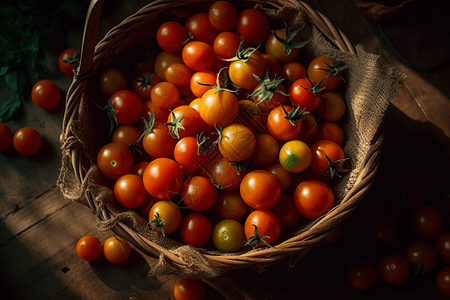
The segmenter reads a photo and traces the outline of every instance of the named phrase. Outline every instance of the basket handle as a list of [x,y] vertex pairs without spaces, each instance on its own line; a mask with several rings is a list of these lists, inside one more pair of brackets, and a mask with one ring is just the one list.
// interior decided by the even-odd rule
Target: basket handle
[[88,10],[84,30],[82,40],[82,45],[80,57],[80,65],[78,70],[78,74],[84,74],[90,71],[92,67],[93,60],[95,48],[97,41],[98,26],[99,26],[101,11],[104,0],[91,0]]

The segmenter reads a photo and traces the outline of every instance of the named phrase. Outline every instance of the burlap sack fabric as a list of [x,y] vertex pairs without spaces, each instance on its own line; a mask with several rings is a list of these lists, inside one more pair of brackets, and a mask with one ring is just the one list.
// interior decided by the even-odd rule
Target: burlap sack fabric
[[[368,53],[360,46],[356,46],[357,55],[338,50],[316,27],[305,21],[303,12],[296,8],[295,1],[287,2],[279,1],[267,11],[273,20],[286,20],[291,27],[297,27],[304,22],[308,25],[303,33],[311,40],[305,53],[309,51],[316,55],[327,55],[348,66],[345,72],[345,100],[348,108],[344,126],[346,140],[343,150],[351,161],[351,170],[333,185],[338,205],[326,215],[313,222],[303,223],[285,233],[278,244],[271,248],[258,249],[235,253],[223,253],[209,249],[200,249],[185,245],[153,231],[147,226],[148,220],[134,211],[123,208],[114,198],[111,181],[101,174],[96,164],[96,157],[100,147],[109,141],[107,120],[99,115],[99,110],[92,102],[104,107],[107,99],[98,92],[96,77],[103,67],[127,62],[123,59],[125,53],[134,46],[129,38],[134,30],[144,30],[156,27],[157,17],[149,17],[155,10],[152,6],[148,11],[136,13],[137,17],[131,20],[125,20],[128,31],[120,29],[118,34],[107,35],[97,46],[92,72],[83,75],[74,81],[69,89],[61,137],[62,162],[58,184],[65,198],[78,202],[90,208],[98,217],[97,226],[100,231],[111,230],[125,238],[144,253],[157,259],[155,265],[151,266],[151,275],[172,274],[179,276],[203,278],[216,278],[230,269],[254,266],[262,269],[267,265],[288,258],[294,263],[319,242],[357,207],[362,197],[371,185],[377,169],[383,137],[381,124],[389,103],[397,94],[405,76],[387,65],[380,56]],[[143,27],[128,25],[133,23],[138,21]],[[284,8],[278,12],[279,4],[284,4]]]

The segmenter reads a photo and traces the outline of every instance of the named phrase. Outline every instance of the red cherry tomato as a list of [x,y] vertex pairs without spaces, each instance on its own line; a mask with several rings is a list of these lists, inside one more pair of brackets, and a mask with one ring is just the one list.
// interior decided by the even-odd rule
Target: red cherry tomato
[[445,297],[450,297],[450,267],[446,267],[446,268],[441,269],[436,276],[436,286],[442,295],[447,296]]
[[179,165],[173,160],[166,158],[158,158],[150,162],[151,163],[146,168],[143,175],[143,179],[144,185],[148,193],[154,197],[160,199],[169,199],[178,194],[183,184],[183,171]]
[[381,279],[385,282],[390,285],[399,285],[403,283],[408,279],[410,272],[410,268],[408,263],[406,259],[401,256],[394,254],[390,254],[385,256],[379,261],[378,266],[378,273]]
[[185,45],[182,51],[182,59],[186,66],[196,71],[207,70],[212,68],[216,62],[217,57],[214,50],[213,46],[204,42],[198,41],[191,41]]
[[100,74],[99,79],[99,88],[102,93],[107,96],[112,96],[116,92],[122,90],[126,90],[128,86],[128,82],[126,77],[122,71],[112,68],[110,68],[105,70]]
[[[254,235],[255,225],[257,228],[260,236],[268,236],[264,239],[268,244],[273,245],[277,241],[281,233],[281,226],[280,222],[274,213],[268,210],[263,210],[257,209],[248,216],[245,222],[244,229],[245,227],[245,235],[247,239]],[[260,247],[264,245],[263,243],[258,243],[256,246]]]
[[104,243],[103,248],[103,254],[107,261],[114,264],[121,264],[127,261],[131,254],[131,248],[127,240],[117,236],[109,237]]
[[181,225],[180,230],[181,237],[185,244],[190,245],[196,247],[202,247],[208,242],[211,237],[212,231],[212,226],[210,221],[205,215],[198,213],[192,213],[184,217]]
[[33,86],[31,94],[32,101],[39,107],[47,110],[55,108],[59,104],[61,97],[61,93],[59,88],[53,81],[44,79],[39,81]]
[[251,8],[252,9],[246,9],[239,13],[236,25],[236,32],[238,35],[243,37],[246,44],[255,46],[265,41],[270,33],[270,25],[268,17],[260,10]]
[[10,148],[13,143],[13,139],[14,135],[12,131],[9,126],[3,123],[0,123],[0,152],[6,151],[6,150]]
[[364,291],[368,290],[375,284],[377,276],[377,271],[374,265],[367,261],[357,261],[352,263],[347,271],[347,280],[350,286],[354,289],[358,291]]
[[[156,231],[163,233],[163,235],[167,234],[171,234],[177,231],[180,227],[182,223],[182,214],[180,208],[170,200],[162,200],[156,202],[152,207],[149,212],[149,221],[152,222],[158,217],[163,223],[162,227],[156,227]],[[165,233],[161,232],[163,227],[164,232]]]
[[302,215],[308,219],[314,220],[321,216],[325,214],[333,208],[335,204],[335,199],[334,194],[331,188],[326,184],[320,181],[316,180],[307,180],[300,183],[295,190],[294,195],[294,201],[297,208]]
[[198,41],[212,45],[216,36],[218,35],[220,31],[213,27],[209,19],[209,13],[196,13],[189,18],[185,23],[185,27],[192,37],[194,41]]
[[237,19],[237,13],[236,9],[233,4],[227,1],[218,1],[213,3],[208,12],[209,20],[212,26],[216,29],[220,31],[226,31],[231,30],[235,26]]
[[103,249],[101,242],[95,236],[87,235],[89,236],[84,236],[80,239],[78,241],[76,245],[76,251],[78,256],[84,260],[89,261],[93,261],[97,259],[102,253],[102,249]]
[[168,52],[178,52],[182,50],[187,39],[188,39],[188,35],[187,31],[182,24],[174,21],[169,21],[162,24],[158,29],[156,35],[156,39],[159,46],[164,50]]
[[305,108],[308,111],[313,111],[317,109],[320,105],[322,98],[314,91],[313,86],[310,81],[306,78],[302,78],[295,81],[290,85],[288,94],[290,95],[289,98],[292,104],[300,106],[301,108]]
[[181,278],[175,284],[173,293],[176,300],[204,300],[206,293],[206,289],[205,285],[203,281],[199,279]]
[[80,52],[76,49],[72,48],[68,48],[68,49],[63,50],[60,54],[58,58],[58,66],[61,71],[65,74],[70,76],[74,76],[74,68],[76,68],[79,66]]
[[411,222],[413,231],[419,238],[428,239],[432,239],[438,237],[441,233],[443,229],[443,218],[440,212],[434,208],[430,206],[421,206],[414,211],[411,216]]
[[420,274],[422,275],[428,273],[432,272],[437,266],[439,258],[439,255],[435,247],[428,242],[419,240],[411,243],[406,247],[404,256],[409,263],[413,268],[416,276]]
[[108,178],[117,179],[122,176],[126,174],[130,173],[133,167],[133,156],[131,152],[126,145],[120,143],[109,143],[102,147],[98,154],[97,159],[97,164],[101,172]]
[[435,246],[439,254],[440,259],[446,264],[450,264],[450,232],[447,232],[441,235],[436,239]]
[[186,181],[183,185],[181,189],[181,194],[182,200],[185,206],[191,210],[196,211],[205,211],[214,206],[217,198],[217,189],[212,183],[210,179],[204,176],[193,176]]
[[16,131],[13,137],[13,145],[15,150],[20,154],[26,156],[31,156],[37,154],[41,148],[42,144],[42,138],[38,131],[31,127],[23,127]]
[[139,176],[134,174],[126,174],[117,179],[114,186],[114,194],[117,201],[123,206],[127,208],[136,208],[140,206],[144,203],[147,198],[147,192],[145,188],[143,183],[143,179]]
[[277,177],[268,171],[264,170],[253,170],[246,175],[243,179],[240,185],[240,191],[242,198],[247,205],[254,208],[259,209],[268,209],[276,204],[279,200],[281,196],[281,184]]
[[240,195],[239,191],[235,190],[233,191],[226,191],[219,193],[215,204],[215,208],[217,212],[222,219],[231,219],[238,220],[246,214],[248,207]]
[[138,121],[142,114],[143,106],[142,101],[137,94],[131,91],[127,90],[121,90],[113,94],[110,99],[114,110],[117,111],[114,116],[118,123],[124,125],[130,125]]

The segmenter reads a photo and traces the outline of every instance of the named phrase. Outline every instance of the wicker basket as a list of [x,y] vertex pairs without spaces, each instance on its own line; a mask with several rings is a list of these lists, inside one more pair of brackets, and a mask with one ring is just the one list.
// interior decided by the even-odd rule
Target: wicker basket
[[[379,163],[383,137],[381,124],[384,112],[404,78],[398,73],[379,63],[383,67],[371,66],[383,69],[381,75],[375,72],[374,77],[382,76],[391,78],[387,83],[389,92],[377,96],[378,106],[374,108],[375,124],[366,124],[358,117],[344,126],[344,132],[348,133],[349,128],[357,126],[364,132],[365,126],[373,129],[374,133],[368,141],[357,141],[365,144],[358,151],[359,160],[352,162],[352,171],[341,179],[343,193],[339,197],[338,204],[329,213],[315,221],[304,225],[293,234],[284,238],[280,243],[270,248],[260,248],[244,252],[227,254],[199,249],[194,257],[187,257],[183,250],[187,247],[169,248],[160,242],[138,233],[133,228],[133,223],[120,222],[114,223],[110,229],[118,235],[126,239],[143,253],[158,260],[161,273],[177,273],[184,276],[200,277],[205,279],[217,277],[229,270],[256,266],[263,267],[288,258],[295,262],[313,247],[317,245],[331,233],[333,229],[354,211],[373,183]],[[109,183],[98,171],[91,174],[101,142],[100,134],[106,135],[108,128],[100,128],[97,134],[83,140],[83,134],[92,129],[90,112],[96,109],[91,103],[97,96],[95,77],[102,66],[114,64],[114,53],[125,53],[134,46],[130,41],[131,34],[143,26],[149,27],[157,16],[175,8],[184,12],[184,7],[200,0],[184,1],[153,1],[109,31],[98,44],[96,39],[102,1],[93,0],[89,9],[84,36],[79,76],[74,79],[67,93],[66,106],[61,136],[63,156],[63,167],[58,184],[66,198],[83,203],[95,213],[102,224],[108,223],[112,216],[111,211],[101,202],[102,192],[96,192],[88,186],[94,182],[100,185]],[[295,0],[259,1],[266,7],[277,9],[287,7],[304,16],[307,23],[325,37],[335,49],[334,52],[352,61],[358,60],[359,52],[342,32],[333,25],[327,17],[311,8],[308,4]],[[346,99],[350,114],[358,114],[353,108],[353,99]],[[215,270],[215,272],[196,271],[199,264]],[[257,1],[240,1],[239,5],[255,5]],[[369,104],[361,108],[370,110],[375,105]],[[79,189],[81,193],[69,194],[74,189]],[[376,84],[378,78],[374,78],[372,84]],[[212,2],[203,0],[207,5]],[[379,97],[383,98],[380,105]]]

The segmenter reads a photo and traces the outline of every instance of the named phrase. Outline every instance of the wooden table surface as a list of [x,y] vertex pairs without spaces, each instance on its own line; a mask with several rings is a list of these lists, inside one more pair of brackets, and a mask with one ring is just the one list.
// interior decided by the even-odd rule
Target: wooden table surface
[[[232,271],[225,276],[247,292],[248,299],[289,299],[293,298],[336,299],[360,298],[369,299],[395,299],[406,297],[410,299],[443,299],[433,284],[437,270],[424,279],[412,279],[400,286],[392,287],[379,280],[369,292],[355,292],[346,284],[345,269],[355,257],[364,257],[375,262],[383,254],[390,252],[402,254],[406,245],[416,238],[411,235],[408,220],[410,212],[400,204],[406,189],[419,186],[424,193],[424,203],[439,208],[446,219],[445,231],[449,231],[449,191],[450,85],[450,69],[447,63],[450,48],[445,28],[447,21],[436,1],[413,1],[403,14],[390,20],[377,23],[361,14],[350,0],[313,0],[306,2],[329,17],[336,26],[346,33],[354,44],[364,44],[366,51],[381,54],[387,62],[409,77],[387,111],[385,121],[386,134],[379,171],[374,185],[354,214],[343,223],[343,235],[337,243],[316,248],[306,254],[294,268],[289,270],[285,262],[274,265],[259,275],[255,270]],[[35,106],[29,96],[30,86],[23,96],[23,107],[7,124],[14,131],[24,126],[34,127],[41,133],[44,142],[41,151],[33,157],[23,157],[11,149],[0,154],[0,270],[4,299],[127,299],[132,296],[138,299],[174,299],[172,291],[176,278],[169,276],[161,278],[164,282],[158,290],[150,286],[146,277],[151,259],[133,251],[130,260],[121,265],[108,264],[103,258],[91,263],[80,260],[75,251],[75,244],[80,237],[91,234],[103,241],[113,233],[109,232],[99,233],[95,227],[95,216],[84,206],[64,200],[56,184],[61,158],[59,141],[64,105],[48,112]],[[66,40],[58,40],[48,44],[45,50],[49,55],[44,63],[56,74],[55,81],[62,91],[66,91],[72,79],[57,72],[56,57],[66,47],[80,47],[84,19],[67,29]],[[393,213],[401,222],[400,238],[393,245],[381,246],[373,243],[369,238],[368,224],[378,213]],[[146,1],[107,0],[104,5],[104,12],[99,31],[103,34],[110,28],[142,6]],[[403,61],[380,34],[379,23],[391,43],[409,62]],[[225,299],[208,285],[206,299]],[[5,100],[9,95],[2,82],[1,95]]]

